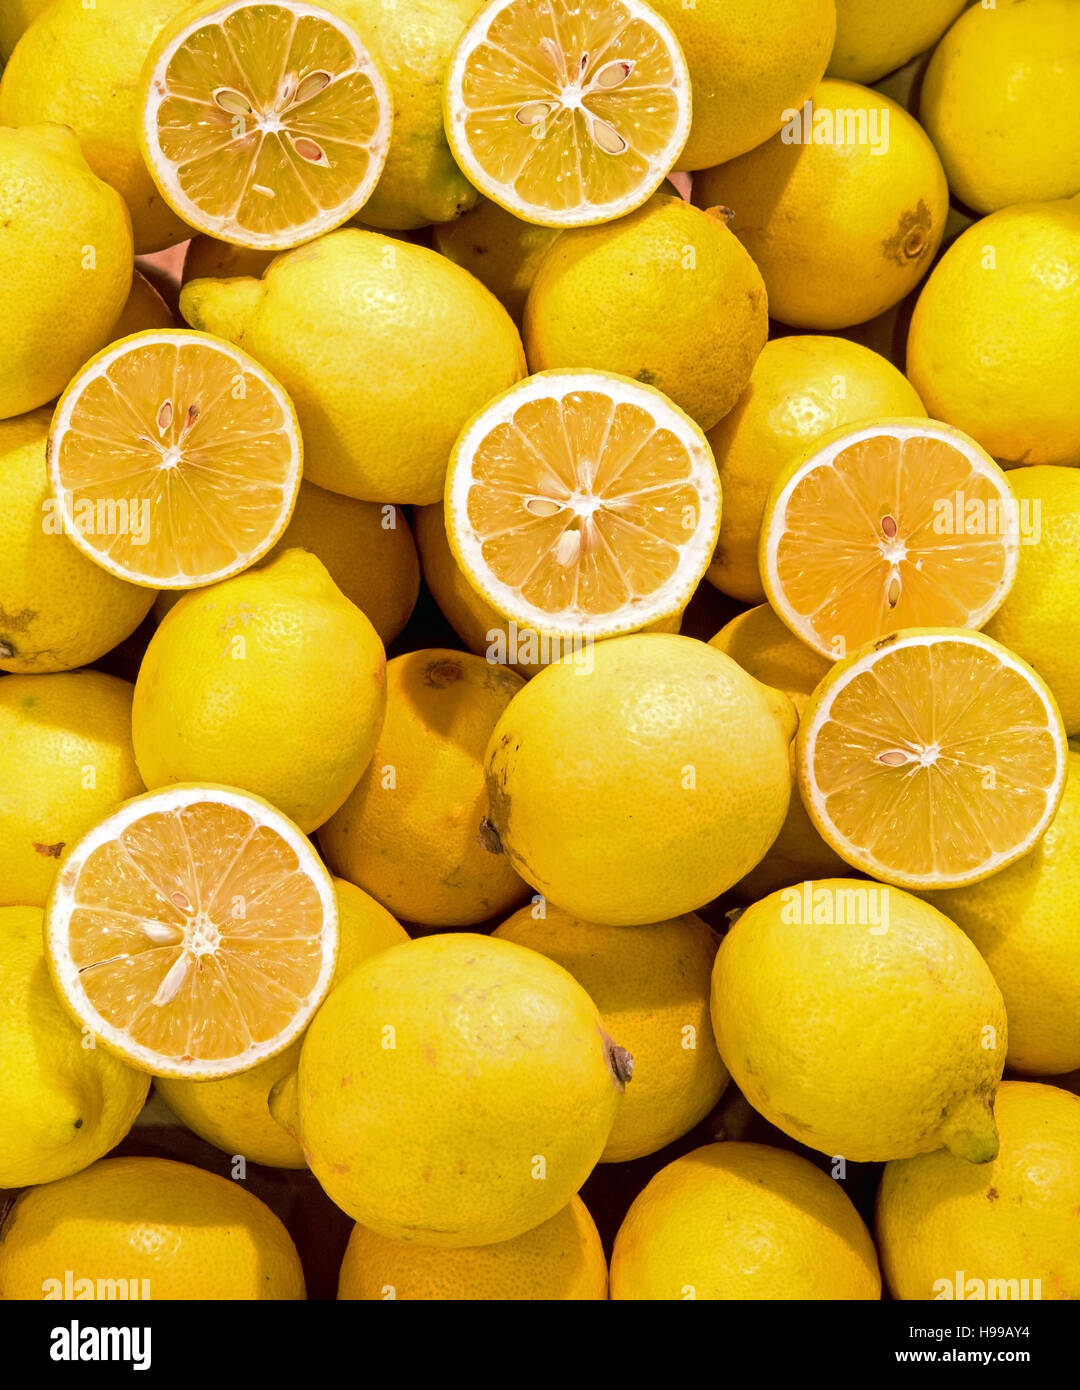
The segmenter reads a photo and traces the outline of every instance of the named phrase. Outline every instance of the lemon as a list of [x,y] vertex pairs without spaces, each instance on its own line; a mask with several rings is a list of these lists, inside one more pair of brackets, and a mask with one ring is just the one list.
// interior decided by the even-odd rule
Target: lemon
[[75,1176],[21,1195],[0,1228],[0,1299],[64,1298],[65,1279],[70,1271],[76,1298],[122,1297],[114,1291],[122,1279],[129,1298],[161,1300],[301,1300],[306,1293],[299,1255],[284,1225],[267,1206],[237,1183],[184,1163],[149,1156],[107,1159]]
[[175,328],[175,320],[164,300],[146,277],[135,269],[127,301],[109,335],[109,342],[115,342],[139,332]]
[[105,342],[127,299],[132,279],[132,245],[129,216],[119,196],[91,172],[71,131],[55,125],[34,125],[17,131],[0,126],[0,281],[4,283],[5,311],[0,326],[0,421],[28,411],[55,398],[78,367]]
[[14,676],[0,681],[0,760],[6,792],[0,800],[0,902],[43,905],[66,851],[93,825],[123,801],[143,791],[131,744],[132,687],[125,681],[89,670],[36,677]]
[[703,1146],[663,1167],[635,1198],[616,1237],[611,1264],[611,1297],[615,1300],[874,1300],[880,1298],[880,1276],[871,1236],[841,1186],[797,1154],[755,1143],[728,1142]]
[[929,899],[964,930],[986,960],[1005,1000],[1009,1023],[1008,1065],[1014,1070],[1035,1075],[1057,1075],[1080,1067],[1080,1016],[1075,1005],[1080,992],[1080,753],[1069,751],[1065,791],[1053,822],[1032,851],[991,878],[969,886],[931,894]]
[[1076,93],[1080,86],[1080,13],[1070,0],[1003,0],[994,6],[972,5],[955,23],[935,50],[922,85],[919,115],[942,160],[953,195],[976,211],[985,213],[1016,204],[1070,197],[1080,191],[1080,148],[1074,138]]
[[[0,1017],[0,1188],[52,1182],[84,1169],[119,1143],[136,1119],[149,1089],[149,1078],[100,1048],[70,1019],[55,995],[44,959],[41,909],[34,907],[0,907],[0,996],[5,1004]],[[0,1240],[0,1270],[7,1264]],[[0,1272],[0,1291],[7,1281]]]
[[611,224],[564,232],[550,249],[534,279],[525,308],[523,333],[530,371],[579,367],[608,370],[657,387],[706,430],[712,427],[735,403],[767,338],[767,308],[762,276],[719,215],[707,215],[680,199],[659,193],[641,208]]
[[369,621],[336,587],[321,562],[307,552],[291,549],[267,566],[186,596],[167,616],[149,643],[136,684],[133,714],[133,740],[140,773],[151,789],[182,781],[223,781],[265,797],[306,831],[323,823],[345,800],[373,753],[385,710],[384,649]]
[[913,57],[934,46],[964,8],[966,0],[908,0],[903,6],[883,6],[876,0],[836,0],[836,38],[828,68],[829,76],[860,83],[872,83],[905,64]]
[[494,936],[540,952],[568,970],[597,1004],[604,1029],[632,1053],[635,1070],[600,1162],[621,1162],[654,1153],[690,1130],[714,1108],[730,1079],[715,1047],[709,1012],[710,977],[718,939],[710,927],[694,914],[643,926],[607,926],[578,920],[554,906],[535,904],[522,908],[494,931]]
[[725,205],[735,211],[731,226],[757,264],[765,282],[771,316],[794,327],[833,330],[870,320],[900,301],[927,272],[943,236],[948,209],[947,181],[932,143],[913,118],[889,98],[856,84],[827,79],[811,95],[812,122],[805,109],[792,117],[790,144],[787,129],[752,151],[695,177],[693,196],[699,206]]
[[668,21],[678,38],[688,65],[693,91],[693,118],[690,135],[675,167],[694,171],[726,161],[758,145],[779,130],[789,108],[799,108],[823,76],[836,29],[836,7],[832,0],[774,0],[766,6],[751,0],[650,0],[651,8]]
[[762,859],[784,822],[790,798],[789,744],[795,725],[794,707],[785,696],[758,683],[726,656],[696,639],[662,634],[637,634],[611,639],[544,669],[514,698],[494,730],[486,758],[491,818],[506,853],[523,878],[565,911],[584,920],[619,926],[653,922],[698,909],[734,884]]
[[345,228],[274,260],[263,279],[191,280],[181,293],[181,310],[189,323],[235,341],[278,378],[296,404],[305,444],[305,476],[320,486],[375,502],[430,503],[440,499],[447,460],[459,430],[477,409],[524,374],[524,357],[516,328],[496,298],[468,273],[432,251],[368,232]]
[[435,249],[471,273],[499,299],[516,323],[520,324],[528,292],[547,251],[560,233],[560,229],[524,222],[492,201],[481,199],[478,205],[455,220],[432,228]]
[[492,1245],[448,1250],[386,1237],[357,1224],[350,1237],[339,1276],[338,1299],[355,1301],[398,1300],[594,1301],[607,1299],[607,1265],[598,1231],[584,1203],[576,1195],[559,1213],[521,1236]]
[[484,779],[484,753],[495,723],[524,682],[518,675],[470,654],[440,649],[425,649],[397,657],[386,665],[387,713],[371,762],[340,810],[320,830],[319,843],[332,869],[368,892],[399,917],[431,926],[470,925],[507,911],[527,890],[487,830],[488,797]]
[[189,4],[189,0],[98,0],[90,7],[81,0],[57,0],[29,29],[5,69],[0,90],[0,122],[18,126],[48,121],[71,127],[93,172],[122,195],[130,211],[137,254],[157,251],[185,240],[192,233],[162,199],[144,163],[138,145],[137,83],[142,65],[158,32]]
[[795,335],[768,341],[754,363],[749,382],[734,407],[708,434],[721,479],[723,506],[719,542],[707,577],[722,591],[747,603],[762,603],[766,596],[758,570],[757,551],[764,504],[774,481],[812,442],[839,427],[875,417],[923,415],[921,400],[899,370],[876,352],[841,338],[822,335]]
[[50,412],[44,408],[0,424],[0,670],[27,673],[60,672],[98,660],[137,628],[155,599],[154,591],[119,579],[86,558],[62,530],[61,520],[48,488],[46,452]]
[[333,992],[314,1019],[301,1051],[298,1085],[300,1130],[310,1166],[331,1199],[351,1216],[384,1236],[447,1247],[477,1246],[515,1238],[556,1214],[577,1192],[605,1147],[631,1067],[628,1055],[604,1034],[595,1004],[569,974],[545,957],[510,943],[463,932],[424,937],[381,953],[352,972]]
[[992,214],[962,233],[937,264],[919,295],[908,336],[907,373],[930,414],[966,431],[1003,465],[1080,464],[1080,398],[1075,388],[1074,365],[1080,353],[1080,200],[1014,206]]
[[[297,1071],[302,1041],[300,1037],[281,1053],[237,1075],[202,1081],[158,1077],[154,1086],[176,1116],[196,1134],[230,1155],[241,1155],[250,1161],[274,1167],[306,1168],[306,1161],[298,1142],[272,1116],[268,1103],[274,1087]],[[405,931],[385,909],[360,889],[340,879],[333,880],[338,912],[339,953],[333,980],[340,980],[370,955],[409,939]]]
[[0,66],[8,59],[23,32],[51,2],[51,0],[5,0],[4,8],[0,11]]
[[904,1300],[949,1299],[1075,1299],[1080,1297],[1080,1247],[1076,1239],[1076,1198],[1080,1185],[1080,1098],[1053,1086],[1006,1080],[999,1089],[996,1108],[1001,1144],[996,1160],[977,1169],[943,1151],[887,1164],[877,1198],[876,1233],[885,1277],[894,1298]]
[[1076,616],[1080,602],[1080,473],[1072,469],[1046,465],[1012,470],[1007,477],[1019,503],[1021,524],[1027,526],[1028,541],[1020,546],[1020,559],[1015,583],[1009,597],[986,626],[986,632],[1029,662],[1047,683],[1057,703],[1068,736],[1080,734],[1080,648],[1075,635]]
[[907,1157],[943,1147],[973,1162],[987,1162],[998,1150],[992,1107],[1006,1052],[1006,1020],[1001,994],[985,962],[967,937],[943,913],[909,894],[865,879],[813,880],[769,895],[740,915],[718,950],[712,981],[712,1017],[720,1053],[740,1090],[761,1114],[785,1133],[821,1152],[859,1162]]

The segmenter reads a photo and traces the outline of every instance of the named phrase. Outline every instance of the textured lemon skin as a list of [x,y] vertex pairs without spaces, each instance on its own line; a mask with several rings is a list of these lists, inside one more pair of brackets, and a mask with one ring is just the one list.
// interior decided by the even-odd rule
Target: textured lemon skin
[[305,476],[320,486],[369,501],[426,504],[440,500],[448,457],[459,430],[485,403],[524,375],[526,363],[517,330],[501,304],[472,276],[437,253],[370,232],[344,228],[274,260],[262,279],[192,280],[181,293],[181,311],[190,324],[228,338],[242,346],[278,378],[295,403],[305,442]]
[[788,1151],[754,1143],[726,1142],[703,1146],[663,1167],[634,1200],[616,1237],[611,1264],[611,1299],[619,1301],[668,1300],[877,1300],[881,1285],[876,1254],[868,1231],[840,1185],[803,1158]]
[[551,246],[533,280],[524,311],[523,334],[530,371],[582,367],[612,371],[659,388],[704,429],[710,429],[735,403],[767,338],[766,290],[757,268],[721,218],[705,214],[679,198],[656,194],[642,207],[615,222],[563,232]]
[[761,860],[783,824],[790,798],[789,745],[796,718],[787,698],[757,683],[727,657],[695,639],[663,634],[637,634],[601,642],[588,654],[591,664],[556,663],[532,679],[510,704],[493,733],[486,757],[492,821],[512,862],[525,880],[574,917],[614,925],[638,925],[696,910],[728,888]]
[[306,1292],[300,1260],[290,1236],[276,1214],[238,1183],[186,1164],[158,1158],[130,1157],[104,1160],[75,1176],[22,1195],[9,1213],[0,1232],[0,1299],[40,1300],[50,1279],[63,1283],[68,1270],[74,1279],[148,1281],[152,1300],[303,1300]]
[[931,142],[914,119],[886,96],[854,84],[827,79],[812,94],[815,115],[840,110],[888,113],[888,148],[875,154],[871,143],[784,143],[779,134],[743,156],[695,177],[693,201],[703,207],[722,205],[734,210],[731,228],[758,265],[766,285],[771,316],[794,327],[833,331],[867,321],[899,302],[927,272],[943,236],[948,210],[948,190],[941,164]]
[[913,315],[907,344],[907,373],[930,414],[969,433],[1004,466],[1080,463],[1080,398],[1075,388],[1075,364],[1080,354],[1080,200],[1014,206],[990,215],[961,234],[935,267],[920,294]]
[[0,899],[2,903],[43,906],[67,850],[91,828],[124,801],[144,790],[135,762],[131,736],[132,686],[126,681],[90,670],[36,677],[14,676],[0,681],[0,766],[5,790],[0,797]]
[[677,162],[678,169],[695,170],[709,167],[750,150],[780,129],[786,109],[800,106],[823,76],[837,26],[835,0],[695,0],[691,5],[679,0],[649,0],[652,7],[672,26],[686,59],[693,89],[693,119],[690,135]]
[[128,583],[100,568],[80,552],[69,537],[46,524],[59,519],[52,510],[45,457],[51,411],[40,409],[14,419],[0,421],[0,671],[30,674],[64,671],[96,661],[134,631],[154,603],[155,590]]
[[828,66],[828,76],[859,83],[873,83],[933,46],[965,7],[966,0],[908,0],[902,5],[882,5],[879,0],[836,0],[837,21],[835,42]]
[[162,199],[144,163],[139,149],[137,88],[141,67],[158,33],[189,4],[189,0],[96,0],[92,7],[79,0],[58,0],[29,29],[6,67],[0,89],[0,122],[16,126],[48,121],[71,127],[93,172],[119,193],[130,211],[136,254],[148,254],[184,241],[192,232]]
[[331,992],[308,1030],[301,1053],[298,1086],[301,1139],[311,1168],[331,1199],[356,1220],[386,1236],[452,1248],[510,1240],[551,1217],[577,1192],[604,1149],[623,1091],[612,1069],[610,1050],[594,1002],[561,966],[511,943],[461,932],[421,938],[387,951],[357,968]]
[[[992,1100],[1004,1065],[1007,1038],[1004,1004],[989,969],[967,937],[939,911],[900,889],[888,888],[886,931],[875,933],[857,922],[806,925],[789,919],[782,890],[752,905],[740,916],[720,946],[712,977],[712,1017],[720,1054],[746,1099],[783,1132],[819,1151],[857,1161],[876,1161],[928,1152],[971,1132],[970,1152],[993,1156]],[[812,887],[827,891],[835,904],[839,890],[883,886],[855,878],[815,880]]]
[[353,1301],[409,1300],[416,1301],[594,1301],[607,1299],[607,1265],[599,1235],[585,1204],[576,1195],[558,1214],[516,1238],[486,1246],[455,1249],[441,1249],[386,1237],[358,1224],[353,1228],[339,1274],[338,1299]]
[[[130,1068],[102,1048],[83,1046],[83,1033],[64,1010],[53,989],[44,958],[42,909],[36,907],[0,906],[0,1112],[0,1189],[51,1182],[86,1168],[119,1143],[136,1119],[149,1090],[149,1077]],[[0,1268],[5,1264],[0,1241]]]
[[[271,1114],[268,1097],[275,1086],[297,1070],[302,1042],[300,1037],[283,1052],[241,1074],[210,1081],[190,1081],[171,1078],[157,1078],[154,1086],[176,1116],[192,1131],[226,1153],[269,1166],[300,1169],[307,1166],[300,1144]],[[335,878],[334,885],[338,909],[339,952],[333,980],[339,981],[369,956],[409,939],[404,929],[378,902],[352,884]]]
[[0,280],[4,287],[4,312],[0,319],[0,421],[22,414],[55,399],[81,364],[101,347],[124,306],[132,278],[131,222],[121,197],[91,172],[71,131],[55,125],[33,125],[20,131],[0,126]]
[[998,1292],[970,1290],[969,1297],[1080,1299],[1080,1246],[1076,1192],[1080,1191],[1080,1098],[1056,1087],[1021,1081],[1003,1081],[994,1107],[1001,1140],[997,1159],[984,1165],[971,1165],[943,1151],[886,1164],[878,1192],[875,1225],[883,1272],[894,1299],[925,1300],[943,1296],[937,1281],[946,1280],[954,1299],[958,1270],[966,1288],[966,1280],[1039,1280],[1041,1288]]
[[604,1029],[634,1056],[634,1072],[600,1162],[621,1162],[654,1153],[690,1130],[713,1109],[730,1080],[717,1051],[709,1013],[710,976],[718,937],[702,919],[693,914],[645,926],[608,926],[579,920],[549,904],[540,917],[537,904],[524,906],[492,934],[539,952],[560,964],[585,988],[599,1009]]
[[176,328],[176,323],[165,302],[147,278],[137,270],[133,274],[130,292],[119,317],[110,331],[109,342],[115,342],[139,332]]
[[1069,736],[1080,734],[1080,648],[1075,635],[1076,614],[1080,611],[1080,472],[1066,467],[1040,466],[1010,470],[1009,485],[1033,521],[1038,513],[1040,536],[1036,544],[1021,545],[1016,581],[1004,603],[983,630],[1032,665],[1050,688]]
[[921,400],[903,374],[882,356],[859,344],[826,335],[794,335],[767,342],[754,364],[749,381],[734,407],[708,434],[720,475],[723,499],[720,536],[708,579],[724,592],[747,603],[763,603],[766,597],[758,568],[758,540],[765,503],[773,482],[817,439],[835,429],[881,416],[915,416],[924,414]]
[[516,323],[520,324],[529,290],[547,252],[560,233],[560,229],[525,223],[492,201],[481,199],[476,207],[455,220],[432,228],[435,249],[474,275],[499,299]]
[[320,830],[319,843],[332,870],[360,886],[398,916],[430,926],[470,926],[510,909],[528,890],[498,846],[484,839],[489,809],[483,762],[488,740],[501,714],[524,683],[519,675],[470,654],[441,649],[426,649],[397,657],[386,664],[387,713],[371,762],[339,811]]
[[1070,197],[1080,191],[1080,146],[1075,138],[1076,94],[1080,87],[1080,11],[1068,0],[1001,0],[992,9],[975,4],[960,16],[933,53],[923,82],[918,116],[940,154],[953,195],[978,212],[987,213],[1016,204]]
[[166,617],[149,644],[136,682],[133,712],[133,741],[140,773],[149,789],[184,781],[226,783],[264,797],[307,832],[322,824],[345,800],[374,751],[385,708],[385,654],[375,630],[365,616],[341,594],[318,559],[304,550],[289,550],[271,564],[186,596]]

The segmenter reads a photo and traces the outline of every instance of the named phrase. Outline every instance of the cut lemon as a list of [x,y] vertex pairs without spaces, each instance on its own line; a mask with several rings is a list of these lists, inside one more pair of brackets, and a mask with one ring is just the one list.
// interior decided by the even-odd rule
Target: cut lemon
[[720,487],[715,463],[704,434],[693,421],[656,389],[610,373],[578,370],[535,374],[496,398],[466,426],[453,451],[446,481],[446,527],[453,554],[475,590],[504,616],[525,627],[553,634],[601,637],[635,630],[682,611],[709,564],[720,525]]
[[65,390],[52,419],[48,444],[49,477],[63,528],[87,557],[120,578],[155,588],[189,588],[225,578],[250,566],[272,548],[287,526],[299,488],[302,466],[302,443],[294,408],[284,389],[250,355],[213,336],[183,329],[142,332],[111,345],[85,365]]
[[760,539],[759,567],[770,604],[794,634],[827,658],[837,659],[898,628],[921,626],[980,628],[1004,601],[1015,579],[1019,550],[1018,510],[1003,471],[974,441],[946,424],[915,419],[876,422],[830,435],[777,481],[766,505]]
[[806,808],[823,838],[845,861],[874,878],[912,889],[946,888],[971,883],[991,875],[1026,853],[1044,832],[1055,812],[1064,787],[1067,745],[1060,715],[1045,682],[1011,651],[983,635],[962,630],[910,629],[889,635],[834,666],[814,691],[800,724],[796,746],[799,785]]
[[333,882],[314,849],[297,827],[267,802],[232,788],[183,784],[130,799],[74,846],[55,882],[46,912],[46,950],[56,989],[77,1021],[130,1064],[157,1075],[198,1079],[236,1074],[285,1049],[301,1032],[328,991],[337,956],[338,922]]
[[455,157],[470,181],[488,197],[527,222],[559,227],[588,225],[610,220],[640,205],[658,188],[680,153],[690,131],[692,89],[679,43],[665,21],[639,0],[492,0],[476,17],[460,39],[449,68],[445,92],[445,131]]
[[160,35],[145,63],[140,81],[140,141],[145,161],[164,199],[182,219],[201,232],[246,248],[286,249],[308,241],[350,219],[370,197],[388,156],[393,105],[384,79],[357,33],[339,17],[302,0],[231,0],[188,9]]

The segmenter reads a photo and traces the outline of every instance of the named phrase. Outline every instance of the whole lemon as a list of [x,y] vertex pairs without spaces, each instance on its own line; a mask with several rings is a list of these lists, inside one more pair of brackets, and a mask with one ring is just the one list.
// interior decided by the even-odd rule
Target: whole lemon
[[1080,1299],[1080,1243],[1077,1239],[1077,1194],[1080,1189],[1080,1098],[1054,1086],[1007,1080],[999,1089],[995,1108],[1001,1144],[995,1161],[976,1167],[941,1151],[886,1164],[878,1194],[875,1226],[883,1271],[893,1297],[903,1300],[953,1299]]
[[495,723],[524,683],[517,674],[470,654],[441,649],[423,649],[390,660],[386,668],[387,713],[371,762],[338,812],[320,829],[319,844],[332,870],[359,885],[398,916],[430,926],[472,925],[507,910],[528,891],[487,829],[488,797],[484,776],[484,754]]
[[421,938],[383,952],[355,970],[331,992],[308,1029],[301,1052],[298,1093],[301,1139],[311,1168],[331,1199],[352,1217],[385,1236],[445,1247],[477,1246],[515,1238],[556,1214],[578,1191],[606,1145],[631,1068],[629,1057],[604,1034],[595,1004],[569,974],[547,958],[511,943],[463,932]]
[[512,1239],[485,1246],[444,1249],[383,1236],[357,1223],[351,1234],[339,1275],[338,1299],[356,1301],[396,1300],[431,1301],[591,1301],[607,1299],[607,1265],[599,1235],[585,1204],[575,1195],[564,1209],[540,1225]]
[[836,6],[833,0],[715,0],[650,0],[651,7],[670,23],[687,60],[693,92],[692,130],[678,161],[678,169],[697,170],[728,160],[760,144],[780,128],[787,108],[800,107],[823,76],[836,29]]
[[721,217],[704,213],[679,198],[656,194],[643,206],[615,222],[565,231],[554,241],[537,272],[524,309],[523,334],[530,371],[586,366],[615,372],[658,387],[705,429],[711,428],[735,403],[766,340],[768,311],[762,276]]
[[0,11],[0,64],[4,63],[9,57],[20,37],[26,29],[47,6],[52,0],[6,0]]
[[306,1296],[303,1273],[296,1247],[281,1221],[265,1204],[237,1183],[190,1165],[160,1158],[129,1157],[106,1159],[76,1175],[23,1194],[9,1212],[0,1231],[0,1299],[65,1298],[66,1275],[70,1272],[76,1298],[115,1298],[118,1281],[123,1281],[129,1298],[160,1300],[301,1300]]
[[514,697],[495,729],[486,755],[491,817],[505,851],[523,878],[565,911],[584,920],[622,926],[659,921],[700,908],[731,886],[760,861],[783,825],[790,798],[789,746],[796,720],[791,701],[751,678],[728,657],[693,638],[662,634],[636,634],[603,641],[581,655],[546,667]]
[[51,412],[41,408],[18,418],[0,421],[0,671],[36,674],[68,670],[94,661],[109,652],[136,629],[154,603],[155,591],[124,581],[90,561],[63,532],[60,517],[49,491],[45,456]]
[[[155,1088],[175,1115],[192,1131],[229,1155],[243,1155],[250,1161],[274,1167],[304,1168],[308,1165],[298,1141],[272,1115],[269,1102],[274,1089],[297,1071],[302,1041],[300,1037],[283,1052],[240,1074],[202,1082],[156,1077]],[[339,955],[333,978],[338,981],[371,955],[409,939],[404,929],[382,906],[360,889],[341,879],[333,880],[338,909]]]
[[987,966],[970,941],[944,914],[906,892],[866,880],[836,878],[811,881],[773,893],[740,915],[719,948],[713,973],[712,1014],[719,1050],[737,1085],[753,1106],[781,1131],[821,1152],[859,1162],[906,1157],[943,1147],[977,1164],[990,1160],[998,1150],[992,1107],[1006,1052],[1006,1020],[1001,994]]
[[144,275],[135,269],[127,299],[118,319],[114,324],[108,336],[110,343],[144,331],[175,328],[176,324],[172,314],[162,297]]
[[953,194],[975,211],[986,213],[1017,204],[1069,197],[1080,191],[1080,142],[1075,137],[1077,92],[1080,88],[1080,11],[1073,0],[1002,0],[993,6],[972,5],[957,20],[934,51],[921,88],[920,119],[939,152]]
[[289,550],[270,564],[185,596],[166,617],[149,643],[136,683],[133,712],[133,742],[140,773],[151,790],[177,781],[225,782],[267,798],[307,833],[323,823],[343,802],[372,756],[385,710],[385,654],[371,622],[339,591],[319,559],[304,550]]
[[792,335],[767,342],[754,364],[748,384],[732,410],[708,433],[720,476],[723,495],[720,535],[708,579],[724,592],[747,603],[764,603],[765,595],[757,564],[758,539],[765,502],[776,478],[817,439],[839,427],[883,416],[919,416],[925,413],[917,393],[898,369],[876,352],[842,338],[820,335]]
[[131,737],[132,685],[115,677],[88,670],[39,676],[10,676],[0,683],[0,902],[43,906],[67,849],[120,804],[144,790],[135,762]]
[[698,206],[724,205],[735,212],[730,226],[757,263],[767,288],[770,314],[787,325],[826,330],[842,328],[872,319],[900,301],[928,271],[943,236],[948,209],[947,181],[932,143],[915,120],[888,97],[855,84],[827,79],[812,93],[810,121],[806,109],[796,113],[789,127],[752,151],[695,177],[693,195]]
[[871,1236],[841,1186],[797,1154],[759,1144],[733,1141],[703,1146],[661,1168],[633,1202],[616,1237],[611,1261],[611,1297],[615,1300],[874,1300],[880,1297],[881,1281]]
[[[149,1089],[149,1076],[130,1068],[104,1049],[92,1045],[59,1002],[51,984],[44,956],[42,910],[36,907],[0,907],[0,1114],[0,1189],[50,1183],[89,1166],[120,1142],[136,1119]],[[4,1290],[4,1246],[0,1240],[0,1297],[16,1296]]]
[[434,227],[433,238],[435,249],[474,275],[499,299],[516,323],[520,324],[529,290],[546,253],[560,233],[560,229],[524,222],[492,201],[481,199],[476,207],[454,220]]
[[27,412],[57,397],[80,366],[104,344],[127,299],[132,279],[132,245],[130,220],[122,199],[90,170],[71,131],[56,125],[31,125],[17,131],[0,125],[0,282],[4,287],[4,312],[0,320],[0,421]]
[[89,6],[82,0],[55,0],[27,31],[7,65],[0,88],[0,122],[20,126],[46,121],[66,126],[73,130],[91,170],[120,194],[130,210],[136,253],[147,254],[184,241],[192,233],[160,196],[138,150],[136,93],[140,71],[158,33],[189,4],[189,0],[96,0]]
[[1004,466],[1080,463],[1080,393],[1076,391],[1075,365],[1080,355],[1080,200],[1013,206],[982,219],[960,235],[936,265],[919,296],[911,322],[907,350],[907,373],[931,415],[967,432]]
[[860,83],[873,83],[933,46],[963,9],[967,0],[907,0],[901,5],[882,5],[879,0],[836,0],[836,38],[828,66],[829,76]]
[[435,252],[370,232],[344,228],[275,259],[262,279],[191,280],[181,293],[181,311],[191,325],[236,341],[277,377],[293,399],[305,440],[305,476],[322,487],[373,502],[431,503],[441,498],[447,463],[458,432],[477,410],[524,375],[525,363],[519,335],[504,307],[475,278]]
[[717,1051],[709,1013],[709,988],[718,938],[708,924],[694,914],[643,926],[608,926],[578,920],[554,906],[535,904],[522,908],[494,931],[494,936],[542,953],[568,970],[597,1004],[605,1030],[631,1052],[635,1071],[600,1162],[621,1162],[654,1153],[690,1130],[714,1108],[730,1079]]

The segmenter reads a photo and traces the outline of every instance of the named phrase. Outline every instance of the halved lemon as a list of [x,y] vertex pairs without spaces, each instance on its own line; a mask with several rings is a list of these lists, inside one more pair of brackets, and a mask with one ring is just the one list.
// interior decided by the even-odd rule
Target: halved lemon
[[589,225],[612,219],[643,203],[659,186],[682,150],[691,126],[690,78],[679,44],[666,22],[640,0],[491,0],[473,20],[456,47],[446,78],[445,125],[452,152],[470,181],[488,197],[527,222],[559,227]]
[[393,108],[386,82],[359,35],[340,17],[303,0],[220,0],[186,10],[156,39],[140,78],[140,143],[146,164],[165,201],[194,229],[238,246],[284,250],[312,239],[350,219],[369,198],[385,163],[391,135]]
[[301,1033],[329,989],[338,950],[338,917],[332,879],[308,840],[291,821],[264,800],[228,787],[181,784],[128,801],[75,844],[54,884],[46,913],[46,951],[55,986],[74,1017],[106,1046],[134,1066],[157,1075],[198,1079],[236,1074],[283,1050]]
[[658,390],[608,372],[578,370],[543,372],[525,379],[492,401],[465,427],[452,453],[446,481],[446,528],[455,559],[476,591],[506,617],[525,627],[556,635],[602,637],[635,630],[682,611],[711,560],[720,524],[720,485],[713,456],[701,429]]
[[960,629],[909,629],[887,636],[834,666],[813,693],[803,715],[795,745],[799,784],[805,806],[822,837],[845,861],[874,878],[908,889],[958,887],[988,877],[1026,853],[1047,829],[1064,788],[1067,743],[1061,719],[1048,687],[1029,666],[1000,644],[981,634]]
[[49,477],[63,528],[88,558],[125,580],[155,588],[188,588],[220,580],[245,569],[269,551],[286,528],[294,506],[302,472],[302,441],[292,401],[278,382],[247,353],[212,335],[186,330],[140,332],[111,345],[83,366],[61,397],[51,423],[48,445]]
[[773,610],[797,636],[827,658],[837,659],[892,631],[913,626],[981,627],[1003,603],[1015,579],[1019,550],[1019,512],[1003,471],[974,441],[951,426],[923,419],[877,421],[833,433],[778,479],[766,504],[760,538],[759,568]]

